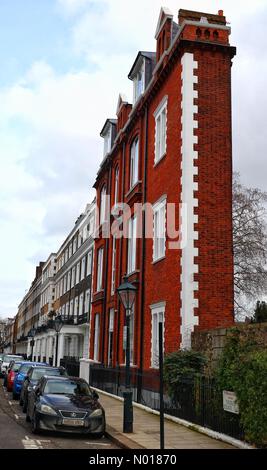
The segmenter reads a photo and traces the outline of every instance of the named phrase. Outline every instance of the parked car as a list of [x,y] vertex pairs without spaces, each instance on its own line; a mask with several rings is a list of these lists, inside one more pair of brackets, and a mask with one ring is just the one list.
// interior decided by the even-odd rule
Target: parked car
[[26,413],[29,394],[33,391],[33,386],[37,384],[37,383],[43,375],[52,376],[68,376],[66,370],[62,367],[41,366],[31,366],[24,380],[21,390],[20,399],[20,403],[23,408],[23,412]]
[[6,384],[7,390],[8,392],[12,392],[13,388],[13,385],[15,377],[20,367],[22,362],[12,361],[8,370],[8,372],[6,375]]
[[35,386],[33,391],[29,397],[26,416],[26,420],[31,422],[31,427],[34,434],[42,430],[89,434],[96,437],[102,437],[105,431],[105,412],[98,400],[99,396],[96,392],[91,390],[87,382],[83,379],[71,377],[53,377],[43,376]]
[[0,375],[1,377],[5,377],[6,374],[9,367],[10,362],[13,360],[23,360],[23,357],[20,355],[5,354],[3,357],[3,359],[0,365]]
[[13,384],[13,398],[14,400],[18,398],[19,398],[21,391],[22,385],[27,373],[31,367],[32,366],[48,366],[50,365],[46,363],[42,363],[27,361],[23,362],[22,362],[20,367],[15,376]]

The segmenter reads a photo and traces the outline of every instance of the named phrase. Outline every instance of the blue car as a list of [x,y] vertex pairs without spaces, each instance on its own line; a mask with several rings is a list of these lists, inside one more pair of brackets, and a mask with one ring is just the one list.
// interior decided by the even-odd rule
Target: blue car
[[40,366],[38,365],[44,366],[48,366],[48,364],[44,363],[26,361],[22,362],[20,367],[15,377],[13,384],[13,399],[17,399],[19,398],[23,382],[27,374],[27,373],[31,366]]

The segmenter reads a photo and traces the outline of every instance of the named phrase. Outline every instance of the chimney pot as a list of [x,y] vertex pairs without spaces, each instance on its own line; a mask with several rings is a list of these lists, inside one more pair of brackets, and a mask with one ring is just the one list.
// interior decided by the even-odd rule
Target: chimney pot
[[224,16],[224,11],[223,10],[219,10],[218,13],[219,16]]

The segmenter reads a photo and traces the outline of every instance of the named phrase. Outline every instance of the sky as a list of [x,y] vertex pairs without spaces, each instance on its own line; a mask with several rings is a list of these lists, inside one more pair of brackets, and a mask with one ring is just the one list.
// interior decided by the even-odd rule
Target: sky
[[58,249],[79,215],[94,196],[93,183],[102,158],[102,141],[99,134],[107,117],[115,117],[119,92],[124,93],[132,102],[132,84],[127,77],[136,56],[139,50],[155,50],[154,36],[161,5],[170,7],[176,20],[179,8],[184,8],[215,13],[222,8],[232,28],[231,44],[237,46],[237,54],[233,66],[233,151],[234,169],[239,171],[244,184],[267,190],[266,176],[267,172],[266,152],[267,66],[267,0],[139,0],[0,0],[0,297],[0,316],[15,316],[17,307],[33,279],[36,265]]

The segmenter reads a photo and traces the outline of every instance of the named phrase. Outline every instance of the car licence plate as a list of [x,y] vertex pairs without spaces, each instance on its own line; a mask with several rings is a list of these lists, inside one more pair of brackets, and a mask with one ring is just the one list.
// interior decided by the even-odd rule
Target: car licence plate
[[80,419],[63,419],[62,424],[68,426],[84,426],[84,420]]

